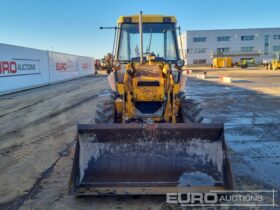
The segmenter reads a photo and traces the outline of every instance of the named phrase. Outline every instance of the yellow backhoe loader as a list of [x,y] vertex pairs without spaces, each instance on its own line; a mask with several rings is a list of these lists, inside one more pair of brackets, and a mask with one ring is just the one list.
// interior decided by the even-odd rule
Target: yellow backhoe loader
[[91,124],[78,124],[78,136],[69,187],[70,193],[77,195],[153,194],[164,194],[168,192],[207,192],[211,190],[233,189],[233,181],[226,143],[224,137],[224,124],[204,124],[199,103],[189,98],[185,90],[186,77],[182,72],[184,61],[179,58],[176,21],[175,16],[143,15],[140,11],[140,15],[120,16],[116,30],[115,54],[113,65],[113,71],[108,77],[111,90],[102,92],[96,109],[95,118]]
[[268,68],[272,70],[276,70],[280,69],[280,53],[275,53],[271,62],[272,63],[270,63]]

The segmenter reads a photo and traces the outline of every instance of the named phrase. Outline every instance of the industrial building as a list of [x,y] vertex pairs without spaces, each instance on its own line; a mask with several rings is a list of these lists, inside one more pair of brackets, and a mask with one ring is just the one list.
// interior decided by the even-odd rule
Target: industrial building
[[265,59],[271,59],[276,53],[280,51],[280,28],[255,28],[253,29],[231,29],[209,30],[190,30],[183,32],[181,36],[182,38],[184,57],[186,64],[191,65],[209,65],[212,63],[212,59],[215,57],[225,56],[232,57],[234,62],[238,62],[239,60],[243,58],[247,59],[254,58],[256,63],[261,63]]

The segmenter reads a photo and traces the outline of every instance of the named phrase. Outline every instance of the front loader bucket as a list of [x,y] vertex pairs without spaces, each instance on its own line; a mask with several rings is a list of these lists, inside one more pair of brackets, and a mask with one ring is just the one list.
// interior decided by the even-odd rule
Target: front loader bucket
[[211,190],[233,189],[233,181],[224,136],[224,129],[222,124],[186,124],[182,123],[174,124],[100,124],[78,125],[78,137],[69,188],[70,192],[76,195],[133,194],[164,194],[170,192],[207,192]]

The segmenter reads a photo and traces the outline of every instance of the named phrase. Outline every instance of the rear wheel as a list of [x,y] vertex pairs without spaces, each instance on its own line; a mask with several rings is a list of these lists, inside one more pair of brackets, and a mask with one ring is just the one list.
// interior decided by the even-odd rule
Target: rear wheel
[[95,124],[104,123],[109,123],[107,124],[115,123],[116,119],[115,102],[115,95],[112,91],[108,91],[108,92],[102,94],[101,92],[100,96],[100,100],[97,105],[96,110],[96,112],[94,120],[91,121],[97,123]]
[[179,120],[185,123],[201,123],[203,119],[202,113],[202,109],[199,102],[195,100],[187,98],[185,93],[183,93],[179,95],[180,101],[179,115],[181,115],[179,118],[182,120]]

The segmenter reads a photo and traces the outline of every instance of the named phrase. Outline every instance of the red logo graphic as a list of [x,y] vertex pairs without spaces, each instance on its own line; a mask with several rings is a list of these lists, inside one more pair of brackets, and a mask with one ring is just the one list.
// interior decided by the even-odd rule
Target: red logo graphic
[[17,65],[15,61],[0,61],[0,74],[6,74],[4,73],[11,74],[16,74],[17,72]]
[[56,63],[56,70],[59,71],[63,71],[67,70],[67,64],[65,63]]

